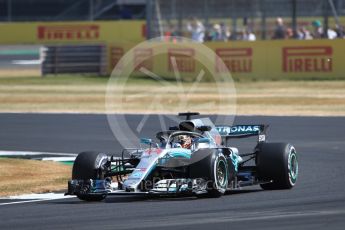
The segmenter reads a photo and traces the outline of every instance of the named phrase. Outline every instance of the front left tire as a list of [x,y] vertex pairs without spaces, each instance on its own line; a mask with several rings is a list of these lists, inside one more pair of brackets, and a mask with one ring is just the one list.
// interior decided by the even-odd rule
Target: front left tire
[[228,165],[226,157],[221,153],[216,150],[212,149],[202,149],[192,154],[191,162],[193,162],[190,166],[190,174],[191,178],[204,178],[207,182],[207,193],[199,194],[196,195],[197,197],[202,198],[206,197],[215,198],[222,196],[226,192],[228,185]]

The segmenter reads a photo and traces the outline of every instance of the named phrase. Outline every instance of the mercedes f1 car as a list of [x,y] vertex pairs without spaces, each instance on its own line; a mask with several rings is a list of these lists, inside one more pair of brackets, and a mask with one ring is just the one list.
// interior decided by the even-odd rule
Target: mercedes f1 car
[[[157,142],[150,139],[140,139],[147,148],[124,149],[120,157],[110,156],[104,153],[96,152],[83,152],[78,155],[73,165],[72,178],[68,183],[68,190],[67,195],[76,195],[79,199],[89,201],[101,201],[108,195],[156,195],[160,196],[193,195],[200,197],[219,197],[229,190],[235,190],[245,186],[260,185],[264,190],[279,189],[290,189],[295,185],[298,174],[298,158],[296,150],[290,143],[266,143],[266,125],[255,125],[215,126],[209,118],[191,119],[192,115],[200,115],[196,113],[182,113],[178,115],[187,116],[186,120],[182,121],[175,127],[171,127],[166,131],[161,131],[156,134]],[[251,153],[239,153],[238,148],[229,145],[233,138],[243,138],[257,136],[257,144]]]

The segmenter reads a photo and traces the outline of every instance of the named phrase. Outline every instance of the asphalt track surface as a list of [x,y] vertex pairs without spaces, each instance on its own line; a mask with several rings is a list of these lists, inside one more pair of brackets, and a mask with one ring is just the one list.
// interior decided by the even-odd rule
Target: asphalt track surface
[[[126,197],[108,197],[104,202],[96,203],[82,202],[74,198],[66,199],[7,205],[0,206],[0,229],[156,229],[295,229],[345,229],[345,117],[237,117],[235,123],[270,123],[270,129],[268,137],[269,141],[281,141],[290,142],[294,144],[299,154],[299,179],[297,185],[291,190],[263,191],[257,186],[228,194],[218,199],[172,198],[149,199]],[[76,115],[0,114],[0,150],[12,150],[66,152],[70,153],[93,149],[112,153],[116,153],[120,147],[112,135],[104,115]],[[142,136],[149,136],[153,134],[158,123],[157,117],[150,117],[148,125],[143,128]],[[129,122],[134,124],[140,121],[141,116],[133,115],[127,117]]]

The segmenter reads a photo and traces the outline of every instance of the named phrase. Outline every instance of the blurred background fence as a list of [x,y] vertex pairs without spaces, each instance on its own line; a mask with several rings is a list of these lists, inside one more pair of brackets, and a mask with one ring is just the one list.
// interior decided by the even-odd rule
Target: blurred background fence
[[147,20],[149,37],[153,37],[168,34],[173,34],[181,36],[185,36],[189,34],[188,23],[198,23],[203,25],[206,31],[205,40],[211,40],[208,33],[216,32],[219,27],[224,30],[228,30],[228,39],[235,40],[240,40],[246,30],[254,34],[257,39],[267,39],[273,36],[276,25],[276,18],[281,17],[286,28],[291,30],[293,37],[297,37],[299,30],[303,29],[313,30],[312,23],[315,21],[322,26],[325,31],[329,29],[338,30],[342,22],[340,17],[345,15],[345,0],[234,0],[173,0],[169,1],[159,0],[147,0]]
[[[256,40],[273,38],[276,27],[276,18],[281,16],[285,30],[286,36],[296,38],[302,33],[313,33],[319,25],[325,31],[332,30],[342,36],[345,20],[345,0],[76,0],[72,1],[68,0],[0,0],[0,21],[7,22],[36,21],[84,21],[130,19],[147,20],[147,38],[165,35],[191,36],[191,31],[187,23],[193,24],[193,19],[204,27],[205,31],[204,41],[214,40],[213,34],[220,30],[225,31],[227,39],[234,40]],[[334,38],[334,32],[330,36],[322,36]]]
[[0,0],[0,21],[58,21],[69,21],[76,20],[80,21],[85,20],[105,20],[128,19],[143,19],[145,15],[145,0],[66,0]]

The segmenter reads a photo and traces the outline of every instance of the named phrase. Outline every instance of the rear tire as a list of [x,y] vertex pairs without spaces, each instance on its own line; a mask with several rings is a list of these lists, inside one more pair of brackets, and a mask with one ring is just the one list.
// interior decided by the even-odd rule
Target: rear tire
[[210,149],[202,149],[192,154],[192,158],[191,159],[194,163],[190,165],[190,170],[191,178],[204,178],[207,182],[207,193],[195,195],[199,198],[203,198],[205,197],[216,198],[222,196],[226,191],[228,184],[228,166],[227,161],[224,155],[216,150]]
[[258,145],[257,160],[257,164],[260,180],[273,181],[269,183],[260,184],[261,187],[266,190],[285,189],[290,189],[295,186],[297,180],[298,174],[298,162],[297,153],[295,149],[291,144],[283,143],[262,143]]
[[[104,179],[104,173],[102,167],[108,160],[107,155],[103,153],[93,152],[83,152],[79,154],[74,162],[72,172],[72,180],[89,180],[87,179],[99,180]],[[106,195],[84,194],[77,194],[77,196],[80,200],[89,201],[100,201],[105,199]]]

